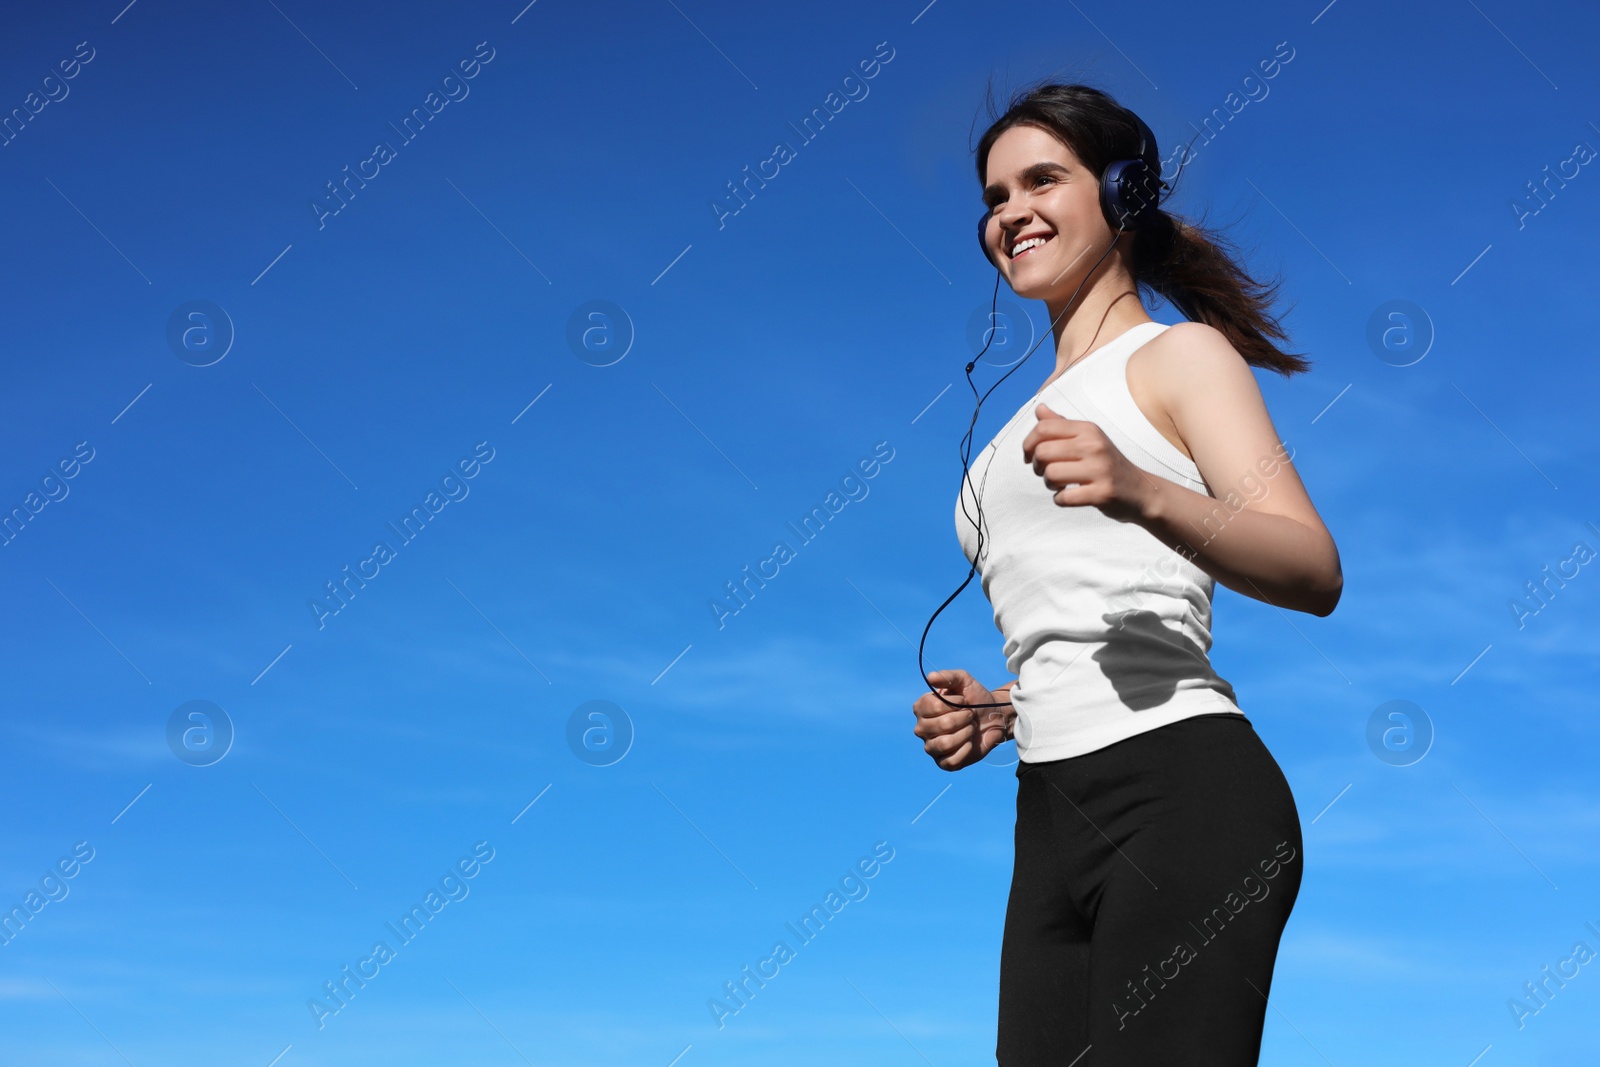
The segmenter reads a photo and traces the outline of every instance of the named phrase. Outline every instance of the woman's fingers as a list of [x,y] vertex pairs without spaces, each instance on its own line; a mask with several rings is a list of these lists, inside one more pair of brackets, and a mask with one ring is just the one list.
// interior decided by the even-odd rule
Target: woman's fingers
[[955,733],[973,725],[973,716],[958,712],[949,714],[934,714],[920,717],[915,727],[915,733],[925,738],[939,737]]
[[936,758],[948,757],[955,750],[972,741],[976,730],[970,723],[957,729],[930,733],[918,733],[925,739],[924,749],[927,754]]
[[942,706],[932,705],[918,711],[918,722],[914,729],[920,736],[932,736],[950,733],[970,725],[975,721],[975,715],[972,711],[958,710],[944,711]]
[[[934,694],[925,694],[917,699],[913,705],[914,713],[920,718],[930,718],[947,715],[964,716],[971,714],[961,704],[961,693],[950,692],[944,697]],[[958,698],[952,701],[952,697]]]
[[939,735],[926,740],[924,745],[925,753],[942,765],[963,755],[965,750],[970,748],[974,741],[973,735],[966,731],[959,731],[954,733]]

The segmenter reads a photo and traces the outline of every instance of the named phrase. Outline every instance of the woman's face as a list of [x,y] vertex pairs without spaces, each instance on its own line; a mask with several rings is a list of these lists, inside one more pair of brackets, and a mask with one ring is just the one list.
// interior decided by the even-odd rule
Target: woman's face
[[1057,292],[1073,292],[1114,236],[1099,206],[1099,182],[1073,151],[1049,132],[1033,125],[1011,126],[996,139],[988,155],[984,203],[992,209],[984,230],[984,242],[1014,292],[1028,299],[1046,299]]

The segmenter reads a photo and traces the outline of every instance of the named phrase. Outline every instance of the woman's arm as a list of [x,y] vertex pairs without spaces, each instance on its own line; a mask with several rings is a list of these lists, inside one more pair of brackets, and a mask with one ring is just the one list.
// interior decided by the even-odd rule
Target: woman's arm
[[1335,609],[1342,592],[1342,572],[1337,547],[1312,504],[1274,427],[1250,367],[1220,331],[1201,323],[1179,323],[1149,343],[1154,389],[1214,498],[1162,478],[1147,476],[1137,523],[1228,588],[1275,605],[1326,617]]

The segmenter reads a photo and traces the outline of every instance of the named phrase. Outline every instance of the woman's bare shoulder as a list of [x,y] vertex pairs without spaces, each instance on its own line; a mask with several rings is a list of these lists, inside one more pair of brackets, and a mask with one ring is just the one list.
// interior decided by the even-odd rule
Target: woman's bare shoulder
[[1135,351],[1128,361],[1126,373],[1129,392],[1149,422],[1186,457],[1193,459],[1192,451],[1181,433],[1174,413],[1185,390],[1189,389],[1194,375],[1207,373],[1207,365],[1232,353],[1235,360],[1243,361],[1220,331],[1204,323],[1182,322],[1168,327]]

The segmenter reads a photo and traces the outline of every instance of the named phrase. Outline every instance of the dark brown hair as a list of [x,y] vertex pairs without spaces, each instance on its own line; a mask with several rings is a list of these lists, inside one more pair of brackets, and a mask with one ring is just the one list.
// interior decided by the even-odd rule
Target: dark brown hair
[[[1270,339],[1284,341],[1288,337],[1270,310],[1282,281],[1275,279],[1266,285],[1255,280],[1241,267],[1236,247],[1221,233],[1157,208],[1153,222],[1135,231],[1131,267],[1135,283],[1167,298],[1188,317],[1220,330],[1249,364],[1288,376],[1311,369],[1311,363],[1300,355],[1283,352]],[[1048,82],[1017,91],[1004,111],[987,129],[976,148],[976,164],[980,187],[986,184],[987,159],[994,142],[1007,129],[1025,124],[1045,130],[1065,144],[1098,179],[1115,159],[1139,158],[1141,134],[1133,115],[1104,91],[1085,85]],[[1155,143],[1148,143],[1143,157],[1157,175],[1160,171],[1160,157]],[[991,89],[987,108],[992,118],[996,110]]]

